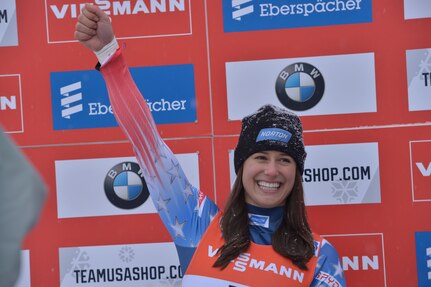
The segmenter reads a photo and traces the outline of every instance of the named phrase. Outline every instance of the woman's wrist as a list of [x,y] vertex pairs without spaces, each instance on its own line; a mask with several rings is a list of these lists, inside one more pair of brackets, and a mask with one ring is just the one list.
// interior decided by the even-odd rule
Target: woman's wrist
[[106,45],[101,49],[98,51],[93,52],[95,53],[97,57],[99,62],[102,66],[114,55],[116,51],[119,47],[119,45],[115,37],[115,35],[111,42]]

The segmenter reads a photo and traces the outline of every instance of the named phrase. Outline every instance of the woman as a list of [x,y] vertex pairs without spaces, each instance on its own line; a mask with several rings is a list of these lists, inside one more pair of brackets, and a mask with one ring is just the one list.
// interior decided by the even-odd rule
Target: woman
[[159,136],[153,119],[144,99],[134,83],[114,35],[109,18],[99,7],[87,4],[78,19],[75,36],[83,45],[95,52],[101,66],[100,70],[106,82],[110,99],[117,121],[132,143],[155,205],[177,248],[182,269],[185,274],[182,286],[345,286],[344,276],[336,251],[327,241],[312,233],[306,218],[301,177],[306,155],[302,138],[302,128],[299,118],[292,113],[270,105],[264,106],[255,113],[243,119],[241,132],[235,152],[234,161],[237,178],[230,196],[224,213],[207,197],[189,183],[175,157]]

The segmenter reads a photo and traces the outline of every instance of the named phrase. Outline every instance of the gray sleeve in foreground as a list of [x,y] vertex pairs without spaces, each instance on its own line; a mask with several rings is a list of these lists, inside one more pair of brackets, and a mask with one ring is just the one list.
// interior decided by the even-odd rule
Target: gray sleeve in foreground
[[0,287],[7,286],[14,286],[19,275],[20,265],[21,244],[25,236],[37,222],[47,194],[47,190],[45,185],[37,172],[32,165],[7,135],[0,129]]

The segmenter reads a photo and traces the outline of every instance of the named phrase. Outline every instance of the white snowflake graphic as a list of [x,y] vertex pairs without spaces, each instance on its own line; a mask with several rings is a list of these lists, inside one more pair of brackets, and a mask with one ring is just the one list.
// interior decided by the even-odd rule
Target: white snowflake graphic
[[122,261],[128,263],[132,261],[135,257],[135,253],[133,249],[131,247],[127,246],[123,247],[122,247],[119,253],[119,256]]
[[353,181],[341,181],[337,182],[333,182],[332,187],[332,193],[334,197],[335,198],[339,201],[343,203],[347,203],[351,202],[358,197],[358,187],[357,182]]
[[[90,263],[89,265],[90,258],[87,253],[88,252],[82,251],[78,248],[75,252],[76,255],[73,258],[70,264],[71,266],[69,270],[67,271],[82,270],[89,269],[90,267]],[[73,272],[72,275],[74,277],[76,276],[75,272]]]

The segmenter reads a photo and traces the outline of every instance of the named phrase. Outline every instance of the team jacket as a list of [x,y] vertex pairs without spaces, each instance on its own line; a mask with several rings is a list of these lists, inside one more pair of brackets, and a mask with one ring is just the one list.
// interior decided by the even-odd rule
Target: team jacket
[[219,247],[223,245],[224,241],[221,235],[220,224],[221,212],[219,212],[212,222],[203,236],[199,245],[183,279],[183,286],[267,286],[270,281],[272,287],[280,287],[289,286],[293,287],[306,286],[310,286],[316,266],[317,260],[317,255],[320,249],[321,241],[319,237],[315,238],[315,255],[307,264],[308,270],[304,271],[293,265],[291,261],[280,255],[272,250],[272,245],[257,244],[252,241],[247,251],[239,256],[223,270],[219,268],[211,268],[217,257],[216,253]]
[[[181,266],[186,278],[195,270],[193,264],[189,272],[188,267],[194,255],[201,256],[200,252],[195,254],[198,245],[209,227],[212,220],[219,211],[218,206],[195,187],[191,185],[174,155],[159,135],[153,118],[145,100],[138,89],[131,76],[124,58],[121,47],[112,58],[99,69],[105,80],[112,106],[118,123],[132,144],[138,161],[142,169],[152,199],[165,226],[169,232],[176,246]],[[338,255],[333,247],[324,239],[320,241],[319,253],[316,258],[316,266],[311,277],[311,283],[306,285],[282,285],[285,286],[328,286],[332,287],[345,286],[345,282]],[[268,239],[271,231],[264,228],[250,228],[253,242],[260,243],[252,246],[269,245]],[[212,285],[205,285],[184,279],[183,286],[224,286],[229,287],[224,283],[216,283]],[[277,266],[281,266],[283,259],[277,258],[276,254],[271,254],[271,260],[277,259]],[[231,287],[240,286],[260,286],[250,282],[240,283],[246,285],[230,285]],[[214,228],[208,230],[217,233],[217,224]],[[249,268],[250,277],[253,272]],[[261,251],[256,251],[256,256]],[[284,263],[287,269],[288,263]],[[236,276],[242,276],[241,272]],[[214,276],[209,273],[207,276]]]

